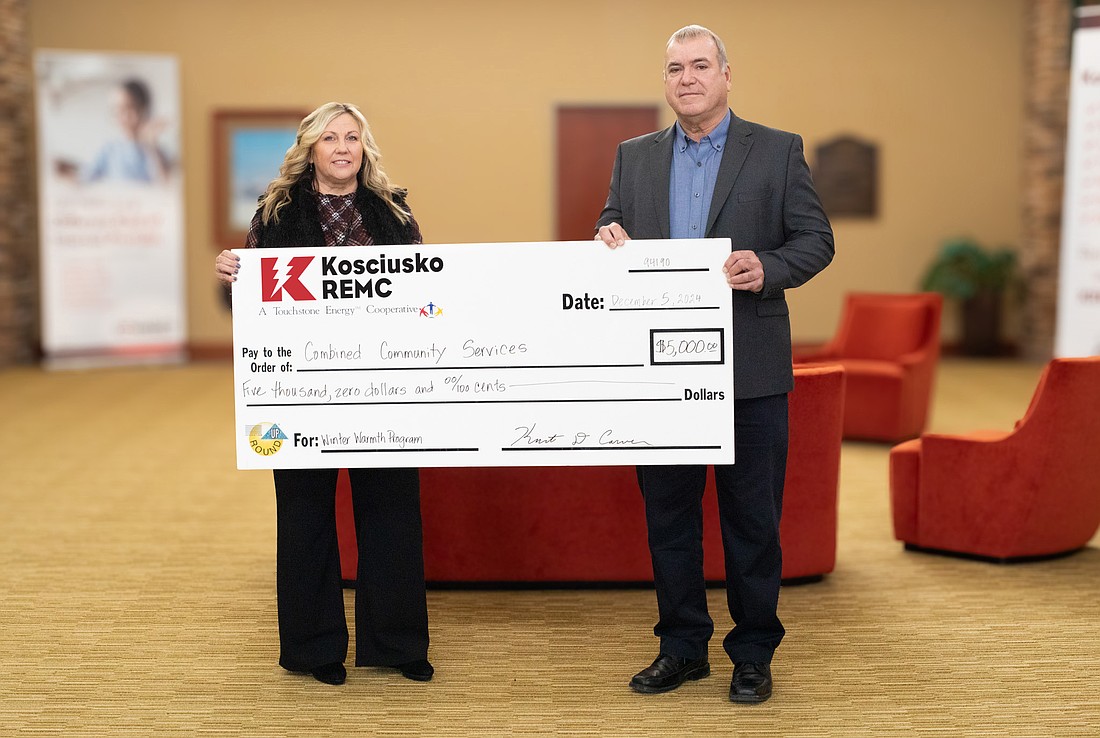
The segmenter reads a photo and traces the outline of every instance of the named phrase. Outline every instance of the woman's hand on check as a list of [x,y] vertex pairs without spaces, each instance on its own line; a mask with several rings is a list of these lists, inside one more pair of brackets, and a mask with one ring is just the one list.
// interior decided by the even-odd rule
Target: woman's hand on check
[[215,266],[215,272],[218,279],[224,283],[231,283],[236,281],[239,270],[239,257],[228,250],[224,250],[216,257]]

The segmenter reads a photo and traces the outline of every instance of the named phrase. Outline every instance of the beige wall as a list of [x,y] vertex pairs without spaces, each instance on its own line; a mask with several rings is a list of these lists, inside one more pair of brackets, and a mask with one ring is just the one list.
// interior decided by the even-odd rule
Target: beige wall
[[[837,258],[827,271],[790,296],[795,340],[811,342],[833,334],[842,296],[848,290],[912,291],[926,263],[945,237],[966,233],[991,244],[1020,244],[1023,0],[699,0],[689,9],[654,0],[498,0],[314,3],[278,0],[30,0],[31,48],[134,51],[176,54],[180,59],[185,159],[190,338],[196,345],[228,343],[231,320],[219,303],[212,276],[211,114],[219,108],[312,107],[333,98],[357,103],[366,110],[392,179],[410,189],[410,201],[430,243],[541,240],[553,238],[554,106],[563,103],[664,103],[659,75],[663,45],[671,31],[691,21],[710,26],[726,40],[733,72],[732,108],[742,117],[803,134],[810,158],[816,144],[839,133],[853,133],[880,146],[880,214],[875,220],[836,220]],[[948,341],[956,330],[950,313],[945,330]]]

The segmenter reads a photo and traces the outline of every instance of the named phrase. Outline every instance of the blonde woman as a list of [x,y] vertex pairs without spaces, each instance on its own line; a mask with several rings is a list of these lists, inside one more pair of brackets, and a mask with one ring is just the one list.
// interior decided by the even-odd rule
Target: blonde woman
[[[367,246],[422,243],[421,233],[405,200],[405,191],[391,184],[381,166],[381,156],[362,113],[353,105],[331,102],[310,113],[300,124],[295,144],[287,151],[279,173],[261,197],[245,243],[248,248]],[[349,469],[360,560],[355,598],[356,666],[393,667],[410,679],[428,682],[435,671],[427,658],[429,639],[423,564],[418,469]],[[277,587],[281,666],[290,671],[308,673],[321,682],[341,685],[346,679],[345,661],[349,639],[344,610],[335,514],[336,469],[274,470],[277,509]],[[216,257],[216,276],[226,284],[236,281],[240,260],[228,249]]]

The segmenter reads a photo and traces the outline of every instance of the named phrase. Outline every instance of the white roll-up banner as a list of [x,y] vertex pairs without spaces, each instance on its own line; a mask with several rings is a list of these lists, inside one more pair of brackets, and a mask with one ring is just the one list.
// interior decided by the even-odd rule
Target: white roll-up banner
[[1054,354],[1059,357],[1100,355],[1100,7],[1085,7],[1078,10],[1078,24],[1073,36],[1068,135],[1067,141],[1059,285]]
[[42,344],[47,366],[171,362],[183,358],[185,341],[184,249],[178,63],[173,56],[45,50],[36,53],[41,274]]

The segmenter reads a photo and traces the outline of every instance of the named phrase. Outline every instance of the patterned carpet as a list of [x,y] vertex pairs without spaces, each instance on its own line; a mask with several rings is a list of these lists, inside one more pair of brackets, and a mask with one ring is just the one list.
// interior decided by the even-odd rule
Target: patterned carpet
[[[775,660],[776,697],[761,706],[731,705],[726,698],[731,669],[716,638],[711,647],[713,675],[669,694],[648,696],[631,693],[625,682],[655,656],[653,593],[644,590],[429,591],[435,681],[415,684],[386,669],[351,669],[345,686],[331,687],[278,668],[274,584],[274,502],[268,473],[234,469],[230,367],[225,363],[179,367],[48,373],[33,368],[0,371],[0,512],[0,736],[318,735],[441,736],[553,735],[960,736],[1098,736],[1100,727],[1100,539],[1069,558],[1006,566],[904,551],[891,535],[887,488],[887,446],[850,443],[843,448],[838,569],[819,583],[784,588],[780,611],[789,632]],[[946,431],[1008,427],[1025,409],[1041,367],[1017,362],[946,360],[939,375],[932,428]],[[719,633],[729,627],[722,590],[709,591]]]

